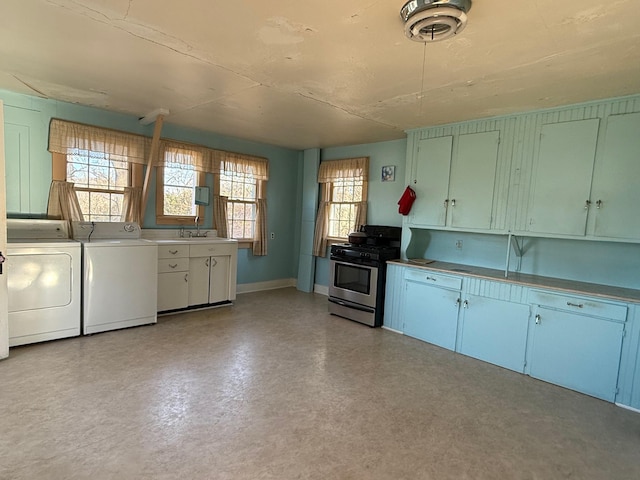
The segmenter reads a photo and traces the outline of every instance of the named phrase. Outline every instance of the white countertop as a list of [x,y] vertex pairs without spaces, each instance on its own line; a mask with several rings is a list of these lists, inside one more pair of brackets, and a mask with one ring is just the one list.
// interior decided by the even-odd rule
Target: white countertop
[[217,230],[211,230],[199,229],[200,236],[196,237],[197,232],[196,229],[184,229],[184,237],[180,237],[180,230],[176,229],[142,229],[142,238],[164,244],[183,244],[218,243],[237,243],[237,239],[232,239],[217,237]]
[[415,268],[489,280],[505,282],[559,291],[572,294],[582,294],[605,299],[636,303],[640,303],[640,290],[589,283],[513,272],[509,272],[507,279],[504,275],[504,270],[501,270],[437,261],[423,265],[403,260],[393,260],[386,263],[400,265]]

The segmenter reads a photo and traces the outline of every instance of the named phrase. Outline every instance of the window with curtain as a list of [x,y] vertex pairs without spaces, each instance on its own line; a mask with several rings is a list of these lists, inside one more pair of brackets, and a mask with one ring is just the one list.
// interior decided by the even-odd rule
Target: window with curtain
[[320,194],[321,196],[317,215],[314,242],[314,255],[324,257],[329,243],[346,241],[349,233],[355,231],[361,225],[366,223],[367,207],[367,196],[369,161],[368,157],[325,161],[321,162],[318,175],[318,181],[321,185]]
[[126,157],[99,152],[75,149],[67,155],[66,168],[66,181],[73,183],[82,213],[85,220],[103,222],[120,221],[123,210],[125,188],[131,186],[130,167]]
[[268,179],[268,164],[266,159],[256,158],[252,159],[242,158],[230,154],[220,162],[219,172],[216,176],[216,193],[226,205],[227,229],[228,237],[237,239],[243,244],[251,244],[255,255],[265,255],[267,242],[266,233],[266,183]]
[[[50,123],[49,142],[49,150],[52,154],[53,164],[53,182],[66,182],[77,199],[83,221],[139,221],[139,214],[132,202],[140,201],[136,190],[142,183],[141,173],[148,142],[144,137],[102,128],[54,119]],[[55,198],[59,190],[52,185],[48,210],[50,214],[59,210],[59,203],[64,200]],[[72,220],[80,219],[76,215]],[[62,208],[63,213],[68,209]]]
[[195,205],[195,187],[205,185],[205,172],[196,170],[202,165],[204,154],[199,147],[189,146],[170,141],[162,140],[160,148],[160,159],[156,173],[156,224],[184,224],[193,222],[197,216],[201,225],[204,221],[204,207]]

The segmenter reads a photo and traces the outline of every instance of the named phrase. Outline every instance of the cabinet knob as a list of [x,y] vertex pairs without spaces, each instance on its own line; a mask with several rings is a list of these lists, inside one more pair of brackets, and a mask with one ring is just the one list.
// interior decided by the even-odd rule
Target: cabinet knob
[[469,304],[468,300],[465,300],[463,303],[463,308],[468,308]]
[[449,201],[450,200],[446,199],[444,201],[444,208],[447,208]]
[[535,319],[535,324],[537,325],[541,323],[541,318],[540,314],[536,314]]
[[602,200],[598,200],[596,203],[596,208],[599,209],[603,206],[603,202]]
[[455,306],[458,307],[459,307],[461,303],[461,299],[459,298],[458,298],[455,303]]
[[586,200],[585,205],[585,210],[588,209],[591,204],[591,201],[590,200]]
[[456,201],[457,200],[453,199],[451,201],[451,206],[454,207],[455,207]]

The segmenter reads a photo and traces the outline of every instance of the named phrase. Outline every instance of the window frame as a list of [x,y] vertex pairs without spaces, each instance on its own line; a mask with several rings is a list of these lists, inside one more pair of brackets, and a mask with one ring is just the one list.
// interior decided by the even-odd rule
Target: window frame
[[[257,211],[257,205],[258,199],[263,198],[266,191],[266,180],[263,180],[256,178],[256,193],[255,200],[252,202],[241,200],[237,200],[227,199],[227,212],[229,212],[230,204],[234,202],[240,203],[253,204]],[[231,236],[232,230],[228,224],[227,226],[229,238],[232,238],[238,241],[238,247],[247,249],[253,247],[254,238],[236,238]],[[214,175],[214,180],[215,190],[219,196],[221,194],[221,173],[217,171]],[[255,219],[254,220],[254,236],[255,234]],[[228,218],[227,223],[231,222]]]
[[[196,216],[198,217],[198,225],[204,225],[205,209],[204,205],[197,205],[196,209],[197,213],[190,216],[164,215],[164,166],[156,167],[156,225],[186,225],[191,224],[195,225]],[[196,186],[206,186],[206,172],[199,171],[195,171],[196,175]]]
[[[338,183],[338,181],[345,181],[345,180],[354,177],[341,177],[333,181],[324,183],[323,194],[323,198],[326,198],[327,203],[338,205],[344,204],[351,205],[362,202],[368,202],[368,181],[363,176],[362,181],[362,200],[355,202],[332,202],[333,195],[334,183]],[[329,245],[339,243],[343,243],[348,240],[348,236],[342,237],[331,236],[327,234],[327,244]],[[330,210],[326,221],[330,224],[331,222]],[[359,228],[356,224],[354,228]]]
[[[67,172],[68,154],[52,152],[52,180],[61,181],[67,181]],[[143,171],[143,165],[127,161],[129,172],[129,182],[128,187],[142,187],[144,178]],[[124,191],[101,188],[79,187],[74,184],[74,190],[77,192],[81,191],[86,192],[113,193],[124,194]],[[84,211],[82,215],[86,215]]]

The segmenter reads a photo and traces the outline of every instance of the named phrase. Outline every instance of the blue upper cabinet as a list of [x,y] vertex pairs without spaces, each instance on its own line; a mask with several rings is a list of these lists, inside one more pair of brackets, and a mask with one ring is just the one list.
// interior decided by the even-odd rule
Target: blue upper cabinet
[[444,227],[446,222],[448,190],[453,140],[453,136],[443,136],[443,137],[423,139],[417,143],[414,161],[411,170],[413,177],[411,184],[416,193],[416,200],[413,205],[409,219],[410,223],[414,225],[437,227]]
[[637,210],[640,205],[640,113],[608,116],[606,127],[606,132],[601,154],[596,162],[591,195],[590,217],[592,217],[590,228],[594,236],[606,238],[640,240],[640,215]]
[[599,124],[599,119],[584,120],[543,125],[540,134],[537,160],[534,164],[534,170],[528,216],[527,231],[545,234],[578,235],[585,235],[587,218],[590,201],[590,191]]
[[[504,218],[499,212],[501,194],[501,189],[506,187],[506,182],[496,184],[502,164],[499,160],[500,130],[461,133],[461,129],[456,129],[455,135],[445,135],[418,139],[419,134],[414,135],[415,140],[408,150],[412,153],[409,159],[408,182],[416,192],[416,200],[406,221],[409,225],[428,228],[480,231],[500,230],[504,228]],[[489,128],[497,126],[490,123]]]
[[569,238],[602,239],[630,242],[640,242],[640,217],[636,211],[640,201],[640,190],[636,187],[640,173],[640,96],[590,103],[554,109],[408,131],[407,160],[407,181],[418,193],[412,212],[403,222],[409,227],[489,233],[512,233],[531,236]]

